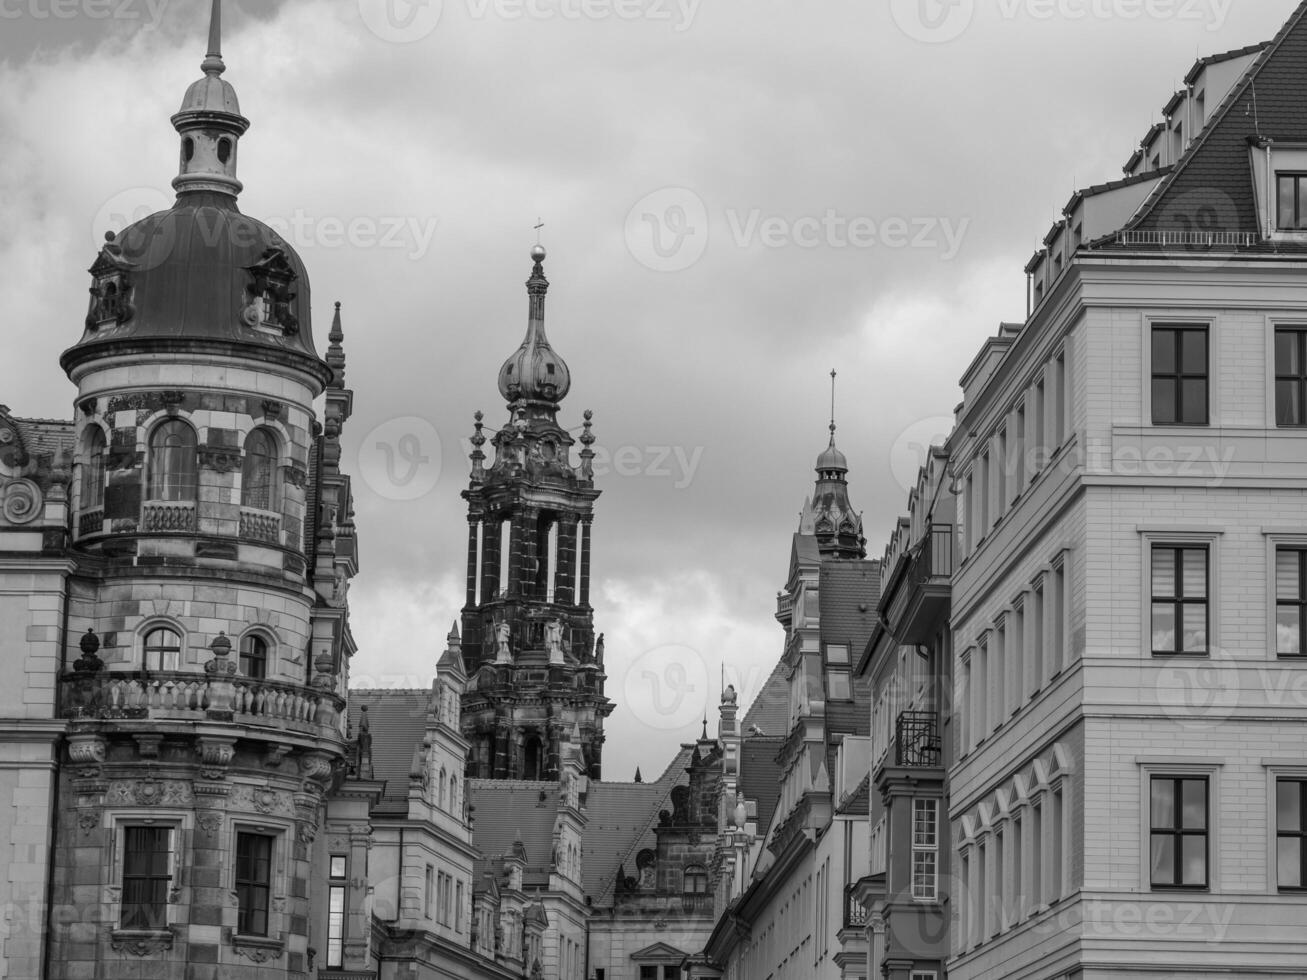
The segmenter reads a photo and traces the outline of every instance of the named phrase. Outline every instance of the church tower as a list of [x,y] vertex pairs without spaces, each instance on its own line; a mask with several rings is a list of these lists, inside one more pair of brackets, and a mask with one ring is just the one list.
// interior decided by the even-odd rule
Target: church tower
[[214,0],[207,58],[172,121],[180,142],[175,205],[110,235],[91,268],[91,302],[79,339],[60,359],[77,392],[70,438],[73,460],[65,653],[55,684],[67,733],[59,773],[50,898],[73,925],[52,930],[48,976],[301,977],[342,960],[326,912],[330,796],[346,768],[349,745],[344,709],[352,642],[346,596],[357,562],[349,478],[340,472],[340,435],[352,409],[338,315],[325,360],[314,348],[308,274],[297,253],[273,229],[238,210],[237,147],[248,127],[221,58],[220,0]]
[[822,558],[861,559],[866,558],[866,541],[861,514],[854,511],[849,499],[847,478],[848,466],[846,455],[837,448],[835,438],[837,428],[834,415],[834,388],[835,372],[832,370],[832,413],[829,445],[819,456],[815,467],[817,478],[813,496],[805,502],[801,516],[800,533],[815,536]]
[[477,412],[470,486],[463,494],[468,503],[469,536],[466,603],[463,610],[463,653],[469,680],[462,707],[462,732],[472,745],[467,774],[475,778],[557,781],[570,749],[579,751],[588,777],[600,779],[604,720],[614,707],[605,695],[603,636],[596,638],[589,599],[591,534],[594,503],[600,492],[594,488],[592,414],[585,411],[577,464],[572,463],[573,436],[556,419],[571,382],[567,365],[552,348],[545,332],[545,301],[549,283],[544,274],[545,249],[538,246],[530,253],[535,266],[527,283],[529,314],[525,340],[500,368],[498,387],[507,404],[508,422],[490,439],[494,455],[487,466],[483,414]]

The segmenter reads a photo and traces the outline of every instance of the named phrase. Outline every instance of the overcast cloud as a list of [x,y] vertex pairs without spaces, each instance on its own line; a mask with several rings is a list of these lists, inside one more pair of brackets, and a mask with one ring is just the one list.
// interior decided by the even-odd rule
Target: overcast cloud
[[[1024,318],[1024,264],[1075,187],[1113,179],[1196,57],[1269,39],[1296,5],[1292,0],[886,0],[428,0],[228,0],[223,54],[252,128],[241,144],[242,211],[283,227],[311,270],[317,345],[324,350],[332,300],[344,303],[348,378],[357,406],[344,438],[355,483],[363,566],[352,592],[356,680],[375,686],[425,686],[464,596],[466,448],[476,408],[493,427],[505,418],[495,373],[524,334],[532,227],[540,215],[549,256],[548,333],[575,379],[561,421],[577,428],[587,407],[610,460],[594,528],[596,628],[606,633],[612,698],[606,775],[659,772],[717,702],[721,665],[749,699],[782,651],[782,632],[772,618],[816,456],[825,446],[831,366],[839,367],[839,443],[850,458],[851,499],[863,510],[873,558],[884,546],[925,443],[945,434],[963,370],[999,321]],[[208,0],[0,0],[0,268],[5,269],[3,402],[22,416],[71,417],[73,392],[56,363],[81,333],[89,267],[104,231],[170,204],[178,139],[168,123],[203,56]],[[408,483],[387,476],[378,441],[417,467]]]

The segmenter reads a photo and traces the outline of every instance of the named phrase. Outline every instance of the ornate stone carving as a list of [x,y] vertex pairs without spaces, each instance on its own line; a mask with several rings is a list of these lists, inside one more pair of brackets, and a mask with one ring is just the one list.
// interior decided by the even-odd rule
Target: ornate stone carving
[[286,483],[295,487],[302,489],[305,485],[307,481],[307,473],[305,469],[297,466],[288,466],[284,468],[284,477]]
[[114,951],[124,953],[142,958],[155,955],[172,948],[174,939],[173,933],[169,931],[143,933],[115,930],[111,932],[111,946]]
[[98,811],[92,810],[84,810],[78,814],[78,825],[84,835],[89,835],[92,830],[99,826],[100,822],[100,815]]
[[193,804],[193,794],[189,783],[174,780],[162,781],[152,776],[139,780],[117,782],[112,784],[109,790],[107,802],[112,805],[133,804],[147,806],[162,804],[185,806]]
[[199,467],[226,474],[240,469],[242,464],[242,452],[238,448],[219,446],[203,446],[198,451]]
[[92,271],[97,277],[90,287],[90,303],[85,323],[87,329],[96,330],[106,326],[118,326],[131,320],[136,313],[132,302],[133,288],[130,276],[126,273],[105,271],[101,273],[95,273],[94,269],[101,269],[101,262],[97,261]]
[[229,765],[234,757],[235,738],[226,738],[205,736],[198,739],[197,748],[201,764],[201,774],[205,779],[220,780],[226,777]]
[[256,788],[252,790],[251,802],[254,809],[263,814],[270,814],[277,810],[286,808],[284,799],[274,790],[267,788]]
[[208,811],[210,812],[202,812],[197,818],[197,824],[207,837],[214,837],[220,829],[222,821],[222,815],[216,812]]
[[247,268],[251,280],[246,289],[246,303],[241,315],[244,323],[248,328],[272,327],[279,328],[284,335],[289,336],[299,333],[299,323],[291,308],[297,294],[290,289],[298,277],[284,250],[276,247],[269,247],[255,265]]
[[0,485],[0,512],[8,523],[18,525],[28,524],[36,519],[42,512],[44,500],[41,490],[34,482],[24,479],[18,479]]
[[332,775],[333,765],[330,757],[321,753],[307,753],[300,760],[300,770],[307,788],[312,784],[318,787],[324,786],[329,783]]
[[104,738],[91,734],[75,734],[69,736],[69,757],[73,765],[81,767],[78,774],[84,777],[93,777],[97,774],[106,757],[107,744]]

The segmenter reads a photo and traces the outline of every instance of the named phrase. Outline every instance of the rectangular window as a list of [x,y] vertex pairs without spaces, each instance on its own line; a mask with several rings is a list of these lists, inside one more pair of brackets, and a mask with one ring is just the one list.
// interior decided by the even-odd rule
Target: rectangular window
[[1154,656],[1206,656],[1208,652],[1209,621],[1208,616],[1208,548],[1200,546],[1183,547],[1156,545],[1152,547],[1152,648]]
[[1154,425],[1207,425],[1209,418],[1209,368],[1207,328],[1198,326],[1153,327],[1152,334],[1152,413]]
[[131,930],[164,930],[167,926],[167,910],[171,879],[170,865],[171,853],[171,829],[151,826],[126,826],[124,830],[122,887],[121,928]]
[[912,896],[915,901],[933,902],[937,900],[938,865],[938,813],[939,801],[934,799],[919,799],[913,801],[912,882]]
[[1154,888],[1180,888],[1199,889],[1208,887],[1208,781],[1206,777],[1152,777],[1150,813],[1151,835],[1151,883]]
[[987,718],[987,701],[988,641],[981,643],[977,649],[976,662],[975,684],[973,689],[974,707],[972,714],[975,721],[975,735],[973,746],[988,737]]
[[1307,426],[1307,328],[1282,328],[1275,330],[1275,375],[1276,419],[1277,425],[1282,427]]
[[1041,376],[1034,389],[1034,403],[1031,436],[1030,440],[1034,451],[1034,468],[1037,473],[1043,470],[1047,457],[1045,423],[1045,382]]
[[978,539],[986,535],[993,524],[993,517],[990,505],[990,461],[988,451],[981,456],[980,465],[980,498],[979,502],[980,510],[980,520],[977,527]]
[[1050,857],[1052,876],[1052,888],[1050,894],[1050,902],[1055,902],[1066,893],[1064,878],[1064,798],[1062,788],[1057,788],[1052,795],[1052,811],[1050,815],[1051,825],[1052,849]]
[[977,846],[977,860],[976,869],[978,910],[977,908],[978,940],[981,944],[987,942],[990,936],[989,925],[989,897],[990,893],[987,886],[987,860],[986,845],[982,843]]
[[1036,801],[1031,808],[1031,907],[1037,909],[1042,905],[1044,892],[1043,881],[1043,812],[1042,805]]
[[435,875],[433,866],[429,864],[425,866],[424,887],[424,917],[429,920],[433,918],[432,909],[434,902]]
[[653,965],[642,965],[640,968],[640,980],[659,980],[658,975],[658,967]]
[[1307,607],[1307,549],[1280,548],[1276,553],[1276,618],[1277,652],[1280,657],[1304,657],[1307,647],[1304,643],[1304,611]]
[[1014,622],[1010,637],[1010,646],[1009,659],[1011,663],[1012,689],[1012,712],[1017,713],[1025,702],[1026,673],[1024,644],[1026,624],[1026,618],[1024,601],[1015,607],[1013,614]]
[[995,660],[994,671],[996,684],[994,728],[999,729],[1006,722],[1009,710],[1008,697],[1010,686],[1008,675],[1012,668],[1007,638],[1006,620],[1002,619],[996,627],[996,639],[994,647]]
[[1013,497],[1011,461],[1009,455],[1009,443],[1008,432],[1006,426],[1000,429],[998,437],[997,461],[999,469],[997,476],[997,512],[1000,517],[1004,515],[1010,506]]
[[1307,779],[1282,779],[1277,781],[1277,855],[1278,883],[1281,890],[1304,890],[1307,886],[1307,808]]
[[1277,229],[1283,231],[1297,231],[1307,229],[1307,187],[1307,174],[1277,173],[1278,204],[1277,209]]
[[463,917],[464,885],[462,881],[458,881],[455,886],[454,923],[456,931],[462,932],[463,928]]
[[343,965],[343,943],[345,916],[345,895],[346,857],[339,855],[334,855],[329,858],[329,873],[330,877],[329,892],[326,964],[330,967],[339,967]]
[[1064,353],[1058,355],[1054,363],[1055,389],[1053,393],[1054,402],[1053,409],[1054,441],[1054,449],[1059,451],[1065,443],[1067,437],[1066,426],[1066,411],[1067,399],[1066,384],[1067,380],[1066,357]]
[[238,934],[253,936],[268,936],[268,917],[273,837],[251,833],[237,833],[235,880],[238,906]]
[[1032,693],[1041,691],[1044,681],[1043,662],[1047,652],[1047,639],[1045,635],[1044,590],[1042,579],[1032,592],[1032,638],[1031,661],[1033,677]]
[[1019,922],[1024,918],[1025,900],[1024,865],[1024,828],[1021,813],[1016,813],[1013,818],[1012,827],[1013,870],[1013,887],[1011,909],[1011,921],[1015,923]]

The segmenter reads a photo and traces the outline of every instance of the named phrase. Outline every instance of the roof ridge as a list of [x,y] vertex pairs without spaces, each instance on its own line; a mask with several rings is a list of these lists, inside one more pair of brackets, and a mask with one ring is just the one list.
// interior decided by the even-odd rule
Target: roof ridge
[[1307,0],[1302,0],[1271,41],[1265,43],[1257,59],[1230,90],[1208,122],[1194,139],[1168,175],[1164,177],[1122,230],[1135,230],[1151,215],[1164,196],[1187,170],[1197,155],[1207,144],[1238,102],[1245,95],[1265,66],[1307,14]]

